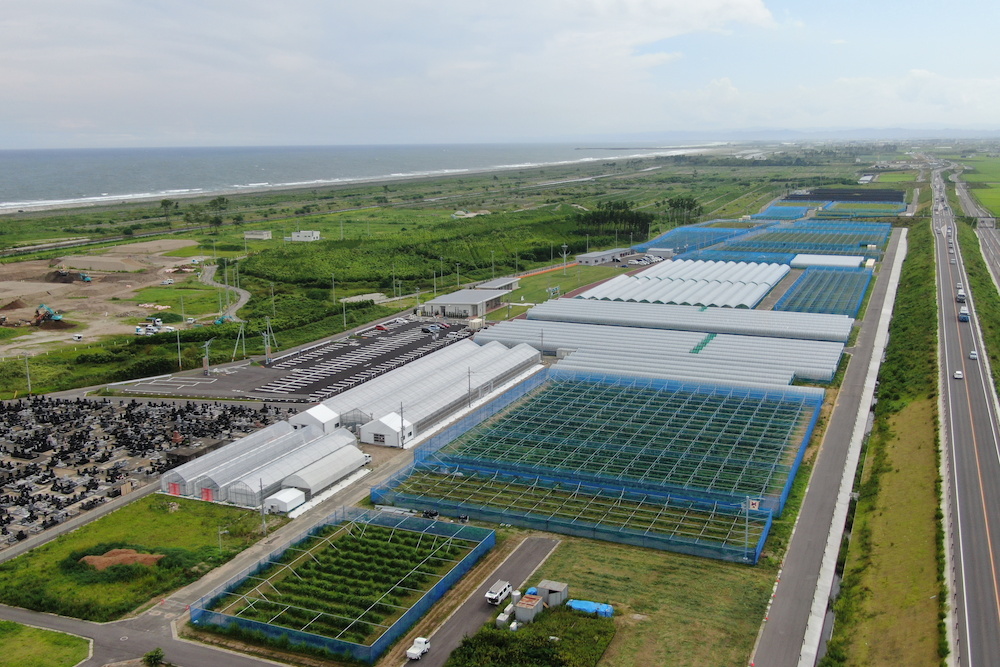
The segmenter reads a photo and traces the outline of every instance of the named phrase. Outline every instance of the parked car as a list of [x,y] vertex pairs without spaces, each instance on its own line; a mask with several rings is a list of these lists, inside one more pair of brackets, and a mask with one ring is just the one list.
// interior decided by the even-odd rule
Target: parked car
[[374,327],[375,330],[380,331],[386,331],[389,329],[385,326],[380,324]]

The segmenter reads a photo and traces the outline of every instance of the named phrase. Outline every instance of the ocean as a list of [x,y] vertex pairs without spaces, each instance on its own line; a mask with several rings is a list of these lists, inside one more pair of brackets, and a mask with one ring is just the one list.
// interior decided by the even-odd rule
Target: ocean
[[578,146],[563,144],[469,145],[443,145],[290,147],[154,148],[37,150],[0,150],[0,211],[173,197],[300,186],[305,187],[426,176],[490,171],[679,154],[698,151],[699,147],[624,147]]

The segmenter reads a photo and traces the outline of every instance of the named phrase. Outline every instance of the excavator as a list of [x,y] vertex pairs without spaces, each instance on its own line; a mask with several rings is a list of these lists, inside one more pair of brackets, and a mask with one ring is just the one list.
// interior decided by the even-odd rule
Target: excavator
[[35,317],[31,324],[38,326],[49,320],[56,321],[62,320],[62,315],[58,314],[51,308],[44,304],[40,304],[35,312]]

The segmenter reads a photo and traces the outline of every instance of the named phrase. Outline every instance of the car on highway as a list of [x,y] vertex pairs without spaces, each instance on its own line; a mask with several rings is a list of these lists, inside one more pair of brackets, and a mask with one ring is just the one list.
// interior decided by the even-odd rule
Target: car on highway
[[960,290],[964,288],[964,286],[962,282],[957,282],[956,285],[956,289]]
[[951,258],[950,261],[951,264],[956,264],[956,258]]
[[978,354],[977,350],[974,349],[969,352],[968,358],[971,360],[978,360]]
[[960,379],[960,380],[964,378],[964,373],[960,370],[956,370],[953,375],[954,379]]

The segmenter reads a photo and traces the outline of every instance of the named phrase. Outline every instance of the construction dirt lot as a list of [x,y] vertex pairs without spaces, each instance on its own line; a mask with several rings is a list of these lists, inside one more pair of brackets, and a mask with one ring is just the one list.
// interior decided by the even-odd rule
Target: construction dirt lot
[[[150,312],[134,301],[138,290],[159,284],[185,267],[190,267],[192,258],[167,257],[163,254],[182,247],[196,245],[196,241],[168,239],[119,246],[94,255],[69,255],[52,260],[39,260],[0,264],[0,319],[6,318],[4,327],[13,326],[28,334],[0,340],[0,357],[37,352],[55,342],[73,343],[73,334],[82,334],[87,341],[108,334],[128,334],[134,332],[134,325],[126,318],[145,317]],[[42,304],[65,318],[61,321],[47,320],[39,326],[32,326]]]

